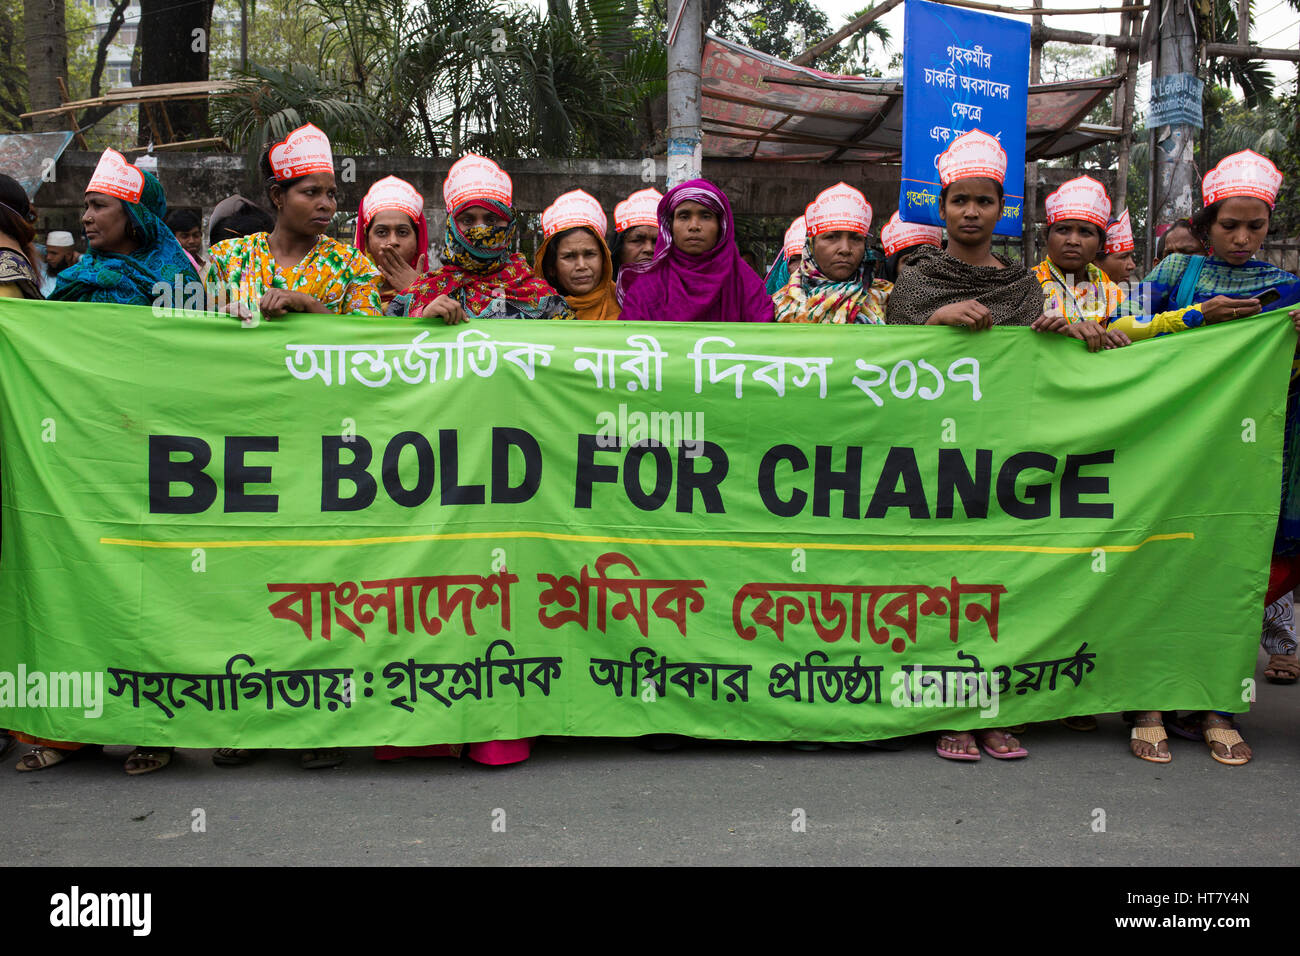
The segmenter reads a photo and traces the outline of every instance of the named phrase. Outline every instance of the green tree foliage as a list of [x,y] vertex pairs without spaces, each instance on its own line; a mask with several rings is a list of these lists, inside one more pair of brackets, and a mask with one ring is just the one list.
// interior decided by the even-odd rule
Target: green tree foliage
[[28,110],[27,81],[22,39],[23,31],[22,8],[20,4],[5,3],[0,5],[0,129],[17,131],[20,127],[19,115]]
[[663,91],[667,57],[662,42],[622,0],[552,0],[546,13],[496,0],[428,0],[416,6],[402,0],[313,0],[319,18],[310,35],[316,39],[321,70],[267,64],[262,60],[240,76],[238,91],[220,98],[215,123],[229,141],[245,146],[308,119],[346,143],[350,134],[372,152],[457,155],[473,149],[490,155],[552,157],[643,155],[639,111],[646,99]]

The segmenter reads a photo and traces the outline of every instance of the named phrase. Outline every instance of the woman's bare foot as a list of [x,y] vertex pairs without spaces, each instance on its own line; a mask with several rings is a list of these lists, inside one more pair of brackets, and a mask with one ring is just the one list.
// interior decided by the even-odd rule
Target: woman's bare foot
[[1017,751],[1021,749],[1018,738],[1005,729],[978,730],[979,741],[982,745],[994,754],[1003,755]]
[[981,755],[974,736],[971,732],[961,732],[959,733],[948,733],[941,735],[937,743],[937,749],[946,753],[963,754],[977,758]]

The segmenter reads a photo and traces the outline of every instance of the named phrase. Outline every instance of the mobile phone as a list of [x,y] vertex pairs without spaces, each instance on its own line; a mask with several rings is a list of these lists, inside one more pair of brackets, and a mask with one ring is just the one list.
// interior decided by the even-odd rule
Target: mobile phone
[[1252,297],[1257,299],[1261,306],[1261,311],[1266,310],[1267,306],[1281,298],[1281,292],[1275,287],[1266,290]]

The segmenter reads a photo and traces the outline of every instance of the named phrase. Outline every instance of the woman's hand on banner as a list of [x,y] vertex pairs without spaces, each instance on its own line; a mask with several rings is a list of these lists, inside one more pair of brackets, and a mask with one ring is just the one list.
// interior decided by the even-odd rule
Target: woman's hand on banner
[[1053,314],[1043,313],[1029,325],[1032,330],[1045,333],[1065,333],[1069,325],[1068,319],[1062,314]]
[[1294,328],[1299,335],[1300,333],[1300,308],[1290,310],[1289,314],[1292,320]]
[[1103,348],[1110,349],[1124,347],[1131,345],[1133,341],[1122,330],[1116,329],[1106,329]]
[[265,317],[280,317],[289,312],[322,313],[329,311],[317,299],[305,293],[275,288],[265,291],[259,302],[259,309]]
[[440,295],[431,302],[422,310],[421,317],[425,318],[440,317],[447,325],[456,325],[467,321],[467,317],[461,305],[448,295]]
[[1076,338],[1084,342],[1090,352],[1095,352],[1105,347],[1105,330],[1096,320],[1082,320],[1075,323],[1070,324],[1064,332],[1067,336]]
[[973,299],[950,304],[940,308],[933,313],[926,323],[930,325],[947,325],[964,328],[974,331],[989,329],[992,324],[992,314],[990,309]]

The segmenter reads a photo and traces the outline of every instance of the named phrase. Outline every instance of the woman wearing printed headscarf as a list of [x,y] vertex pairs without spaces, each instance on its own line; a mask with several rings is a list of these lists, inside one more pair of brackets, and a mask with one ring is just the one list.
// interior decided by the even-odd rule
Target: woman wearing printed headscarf
[[579,320],[616,320],[621,312],[615,292],[612,255],[603,238],[607,225],[606,217],[597,200],[582,190],[575,190],[559,197],[542,215],[543,241],[535,256],[534,270],[563,295]]
[[797,269],[785,286],[773,297],[777,322],[836,324],[884,324],[884,301],[880,291],[873,288],[871,263],[867,256],[867,240],[872,214],[871,206],[859,190],[842,182],[821,192],[805,211],[806,238]]
[[22,186],[9,176],[0,174],[0,297],[41,299],[39,262],[34,245],[36,215]]
[[[85,192],[83,221],[89,249],[77,262],[59,273],[52,300],[149,305],[155,300],[154,286],[161,282],[174,289],[176,284],[198,283],[198,276],[182,247],[163,221],[167,208],[161,185],[150,173],[128,164],[121,154],[109,148],[103,152]],[[47,769],[90,746],[76,742],[42,739],[17,732],[17,739],[37,746],[19,758],[16,769],[22,773]],[[123,768],[131,776],[153,772],[171,763],[172,747],[137,747],[128,757]]]
[[363,199],[358,210],[354,247],[366,253],[383,277],[379,295],[386,308],[396,294],[410,286],[419,276],[427,272],[428,224],[423,208],[423,197],[407,181],[389,175],[373,184]]
[[82,222],[89,247],[76,263],[59,272],[51,300],[149,305],[155,301],[157,283],[181,289],[200,280],[191,260],[163,220],[168,208],[160,182],[149,172],[131,165],[116,150],[105,149],[86,189]]
[[661,193],[652,187],[632,193],[615,207],[615,237],[610,249],[614,264],[614,278],[624,266],[637,262],[647,262],[652,259],[658,232],[657,206],[662,197]]
[[453,164],[442,188],[448,216],[441,268],[416,280],[390,307],[389,313],[441,318],[446,324],[457,324],[470,319],[531,319],[574,318],[574,313],[562,296],[542,278],[534,275],[522,253],[511,252],[518,228],[518,216],[512,205],[513,185],[509,175],[490,159],[470,153]]
[[652,260],[624,267],[616,283],[623,306],[622,319],[633,321],[661,320],[680,321],[730,321],[773,322],[774,306],[761,278],[742,259],[736,244],[734,220],[728,199],[718,187],[700,178],[679,184],[668,191],[658,205],[658,238]]
[[765,289],[774,297],[789,281],[792,275],[796,273],[803,256],[804,243],[807,237],[805,216],[801,216],[791,222],[784,235],[782,248],[774,260],[765,277]]
[[215,308],[245,320],[257,315],[274,318],[290,312],[378,316],[383,311],[379,296],[380,276],[364,252],[345,245],[326,234],[337,208],[337,194],[331,146],[326,134],[310,123],[292,131],[283,141],[266,146],[259,167],[276,214],[273,230],[218,242],[211,247],[205,280]]
[[[1202,179],[1204,207],[1193,216],[1192,224],[1211,255],[1169,254],[1143,281],[1153,310],[1178,310],[1185,318],[1172,332],[1191,330],[1218,322],[1237,320],[1259,314],[1264,306],[1258,296],[1275,288],[1281,295],[1280,305],[1296,304],[1297,277],[1255,257],[1267,235],[1283,176],[1275,165],[1265,157],[1247,149],[1225,158]],[[1286,407],[1281,504],[1264,621],[1264,644],[1271,657],[1265,669],[1265,679],[1292,682],[1299,673],[1294,635],[1284,625],[1291,617],[1289,595],[1300,579],[1300,467],[1295,459],[1300,448],[1300,363],[1293,366]],[[1206,711],[1168,722],[1168,728],[1180,736],[1206,742],[1215,761],[1232,766],[1246,764],[1253,755],[1228,713]],[[1134,714],[1135,731],[1131,749],[1141,759],[1161,763],[1170,761],[1161,712],[1149,711]],[[1124,302],[1119,313],[1137,311],[1136,303]],[[1290,315],[1300,330],[1300,309]]]

